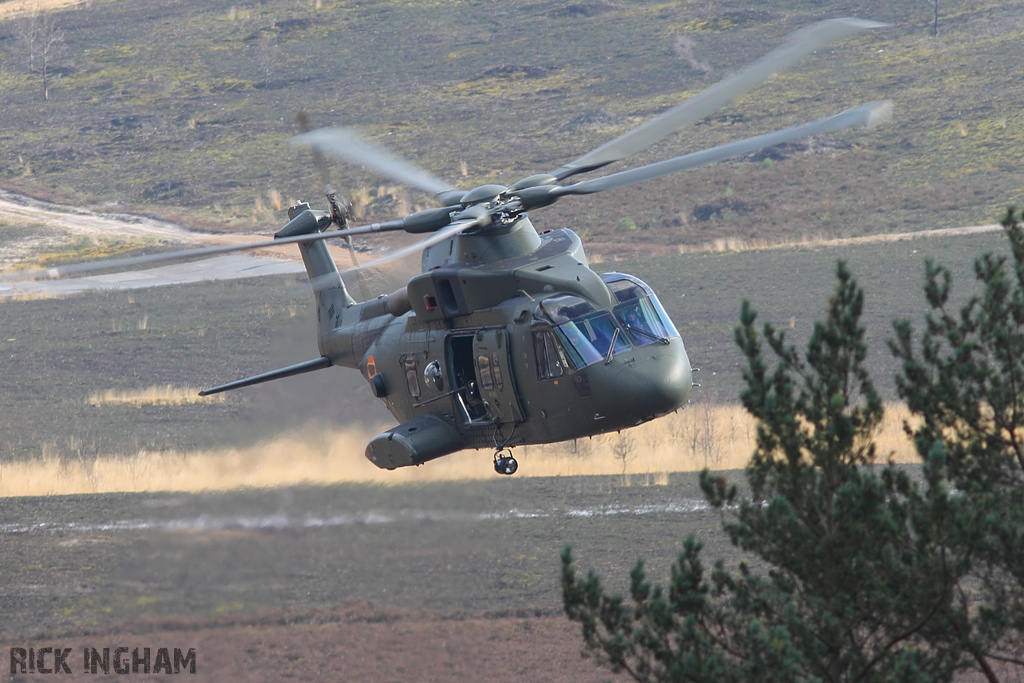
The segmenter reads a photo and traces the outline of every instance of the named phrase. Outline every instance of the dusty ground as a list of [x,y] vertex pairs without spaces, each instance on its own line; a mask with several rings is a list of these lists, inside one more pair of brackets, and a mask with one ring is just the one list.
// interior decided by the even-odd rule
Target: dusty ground
[[94,236],[138,236],[142,235],[184,242],[198,241],[197,235],[177,225],[149,217],[102,211],[102,206],[97,210],[65,206],[0,189],[0,217],[8,221],[18,223],[41,223],[45,225],[58,227],[80,234]]

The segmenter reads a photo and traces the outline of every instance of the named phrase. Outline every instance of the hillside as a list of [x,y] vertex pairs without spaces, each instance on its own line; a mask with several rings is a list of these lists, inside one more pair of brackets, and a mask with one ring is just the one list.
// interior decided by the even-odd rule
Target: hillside
[[[80,204],[147,213],[226,231],[270,228],[283,220],[277,208],[299,197],[315,201],[321,186],[308,154],[288,146],[297,110],[306,110],[315,125],[360,125],[373,138],[437,174],[467,187],[553,169],[728,75],[776,46],[792,30],[825,17],[856,16],[889,22],[892,27],[861,34],[812,57],[716,114],[620,166],[651,161],[829,115],[860,102],[889,98],[896,101],[896,120],[869,133],[850,131],[602,195],[568,201],[537,214],[538,225],[571,225],[584,235],[593,253],[660,253],[722,239],[776,242],[812,236],[851,236],[993,222],[1004,204],[1024,201],[1019,152],[1024,134],[1024,69],[1018,51],[1024,28],[1024,3],[1003,0],[941,1],[937,36],[932,36],[932,3],[787,1],[757,11],[735,1],[636,2],[517,0],[501,3],[316,2],[92,1],[55,15],[64,38],[48,100],[43,99],[40,79],[27,71],[17,18],[0,14],[0,186]],[[392,186],[368,172],[334,163],[333,183],[367,206],[367,218],[387,218],[430,199]]]

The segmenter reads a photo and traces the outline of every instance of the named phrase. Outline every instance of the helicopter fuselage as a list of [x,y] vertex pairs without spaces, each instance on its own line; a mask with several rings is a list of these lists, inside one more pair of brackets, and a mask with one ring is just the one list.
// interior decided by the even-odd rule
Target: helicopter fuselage
[[[455,237],[424,254],[424,270],[396,294],[331,310],[320,320],[321,353],[335,364],[359,369],[375,394],[401,424],[370,441],[366,456],[382,468],[417,464],[465,448],[507,448],[518,445],[552,443],[625,429],[673,411],[684,404],[692,388],[691,370],[683,342],[652,291],[640,280],[622,273],[597,273],[589,268],[579,237],[569,229],[549,230],[539,236],[524,215],[497,237],[492,229],[486,240],[474,240],[472,234]],[[478,246],[491,250],[489,254],[473,253]]]

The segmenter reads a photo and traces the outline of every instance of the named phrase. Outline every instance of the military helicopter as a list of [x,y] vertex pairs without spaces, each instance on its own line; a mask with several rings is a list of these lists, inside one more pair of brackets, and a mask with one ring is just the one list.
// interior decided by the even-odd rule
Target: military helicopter
[[[289,221],[270,240],[251,244],[203,248],[52,269],[35,274],[56,277],[77,272],[297,243],[316,299],[319,358],[205,389],[204,396],[331,367],[351,367],[361,372],[374,396],[381,399],[400,424],[370,440],[365,455],[378,467],[390,469],[421,464],[462,449],[493,449],[495,471],[511,476],[519,467],[511,449],[519,445],[552,443],[626,429],[675,411],[685,404],[693,386],[691,365],[680,335],[651,287],[631,274],[591,270],[580,237],[568,228],[538,231],[527,214],[566,197],[615,189],[811,135],[884,121],[892,110],[889,101],[862,105],[825,119],[597,178],[564,184],[570,177],[594,171],[646,148],[689,123],[697,121],[813,51],[833,41],[884,24],[849,18],[823,21],[793,33],[787,43],[745,69],[610,142],[550,172],[526,177],[508,186],[488,184],[467,191],[456,188],[363,139],[352,129],[321,129],[300,134],[292,142],[371,168],[393,179],[433,195],[441,206],[387,222],[351,227],[347,208],[329,193],[329,210],[317,210],[302,202],[288,210]],[[344,286],[343,274],[422,250],[422,271],[396,292],[358,303]],[[368,263],[339,270],[322,240],[387,231],[429,234],[425,239]]]

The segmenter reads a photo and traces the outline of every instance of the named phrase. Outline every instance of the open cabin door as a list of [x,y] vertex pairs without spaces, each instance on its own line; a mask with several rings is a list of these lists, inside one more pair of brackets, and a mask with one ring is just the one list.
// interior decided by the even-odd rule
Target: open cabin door
[[479,393],[490,420],[498,424],[512,424],[524,422],[524,416],[514,384],[510,364],[510,357],[506,330],[502,328],[479,330],[473,338],[473,355]]

